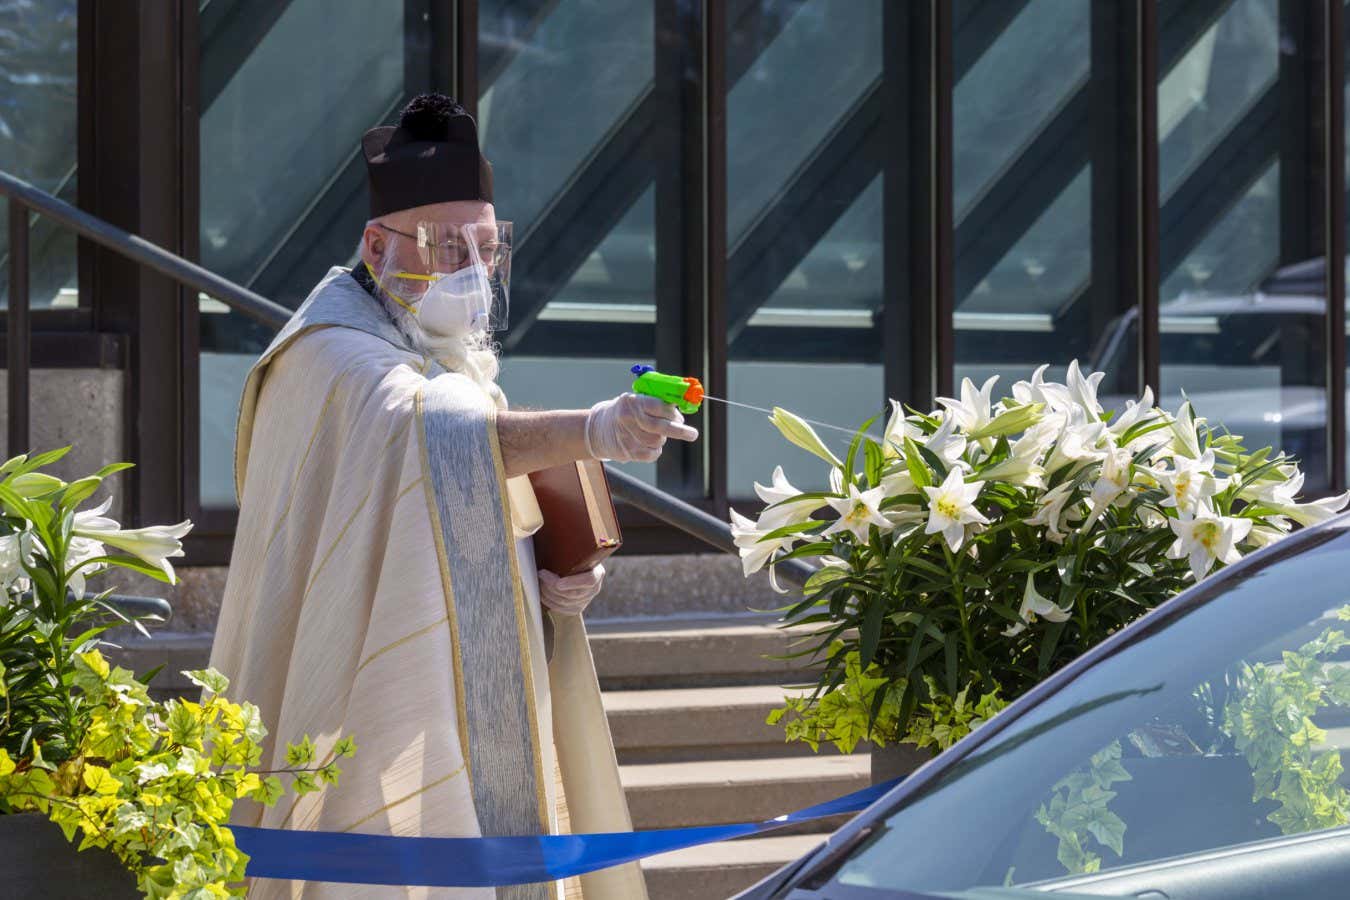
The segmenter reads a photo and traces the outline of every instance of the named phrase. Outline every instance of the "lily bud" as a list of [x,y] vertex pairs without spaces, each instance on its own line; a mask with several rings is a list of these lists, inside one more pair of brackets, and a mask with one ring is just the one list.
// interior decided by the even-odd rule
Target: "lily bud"
[[779,407],[774,407],[769,420],[789,442],[836,466],[842,465],[841,461],[826,447],[817,434],[806,422],[799,417]]
[[1019,433],[1024,431],[1040,422],[1043,416],[1044,403],[1029,403],[1016,405],[995,416],[991,421],[967,433],[969,439],[980,440]]

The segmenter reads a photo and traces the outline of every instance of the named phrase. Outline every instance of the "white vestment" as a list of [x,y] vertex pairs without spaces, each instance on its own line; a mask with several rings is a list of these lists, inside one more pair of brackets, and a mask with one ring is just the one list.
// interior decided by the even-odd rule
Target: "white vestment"
[[[496,432],[494,402],[475,382],[414,352],[379,305],[344,269],[334,268],[251,371],[242,400],[236,446],[236,481],[241,513],[210,664],[231,678],[230,697],[259,705],[267,731],[262,768],[285,768],[285,744],[311,735],[322,763],[341,735],[356,739],[356,756],[342,760],[340,784],[300,798],[288,794],[274,808],[239,800],[231,823],[263,827],[438,837],[559,833],[557,763],[574,833],[632,830],[581,619],[557,616],[554,659],[545,661],[543,622],[530,540],[515,534]],[[559,883],[495,888],[416,888],[254,879],[250,897],[554,900]],[[646,892],[636,863],[581,877],[586,900],[643,900]]]

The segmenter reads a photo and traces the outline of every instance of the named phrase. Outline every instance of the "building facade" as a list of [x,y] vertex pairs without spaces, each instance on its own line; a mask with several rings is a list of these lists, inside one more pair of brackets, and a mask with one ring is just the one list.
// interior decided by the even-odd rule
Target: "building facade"
[[[510,328],[502,333],[504,386],[515,406],[582,407],[624,390],[634,362],[701,377],[712,395],[851,428],[882,411],[889,396],[923,408],[969,379],[1000,375],[1003,388],[1047,362],[1053,377],[1075,359],[1107,373],[1103,394],[1124,399],[1150,386],[1170,409],[1188,394],[1200,412],[1259,445],[1275,444],[1303,458],[1313,492],[1346,486],[1344,7],[1336,0],[373,0],[203,0],[199,3],[45,0],[0,10],[0,168],[278,302],[295,307],[330,266],[351,264],[367,210],[359,137],[423,90],[446,90],[474,111],[496,177],[498,217],[515,223]],[[37,434],[43,415],[76,418],[96,399],[107,407],[98,423],[59,432],[140,463],[127,485],[127,517],[141,521],[196,520],[188,562],[225,563],[235,522],[230,446],[243,374],[271,337],[261,325],[34,218],[29,223]],[[799,488],[817,486],[818,467],[783,443],[762,412],[710,402],[696,418],[705,438],[634,472],[722,516],[780,461]],[[625,518],[632,550],[691,550],[689,542],[635,515]],[[71,406],[69,382],[88,388]]]

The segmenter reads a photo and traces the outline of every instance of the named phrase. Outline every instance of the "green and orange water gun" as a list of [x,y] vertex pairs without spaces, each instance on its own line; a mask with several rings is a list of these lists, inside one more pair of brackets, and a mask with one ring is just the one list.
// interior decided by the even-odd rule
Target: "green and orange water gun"
[[634,365],[630,371],[636,378],[632,386],[633,393],[656,397],[664,402],[673,404],[684,414],[696,414],[705,398],[704,389],[699,379],[693,377],[668,375],[656,371],[653,367],[645,365]]

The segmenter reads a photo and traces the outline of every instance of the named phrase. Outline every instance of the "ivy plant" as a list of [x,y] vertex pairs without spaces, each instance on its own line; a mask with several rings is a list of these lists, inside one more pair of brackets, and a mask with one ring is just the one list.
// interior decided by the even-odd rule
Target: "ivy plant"
[[238,849],[227,825],[235,800],[246,798],[271,806],[286,793],[285,776],[296,794],[306,794],[339,782],[337,759],[352,756],[357,748],[350,736],[337,742],[333,761],[314,767],[315,750],[309,736],[287,748],[288,768],[273,771],[259,768],[265,731],[257,706],[227,700],[228,678],[213,669],[184,672],[204,693],[202,703],[181,699],[155,701],[129,670],[109,665],[97,649],[77,655],[74,678],[87,701],[89,723],[72,754],[59,763],[44,758],[42,745],[34,741],[31,754],[17,761],[0,747],[0,802],[9,812],[34,811],[47,815],[71,841],[80,836],[79,849],[106,848],[133,873],[144,896],[158,900],[203,900],[242,895],[247,856]]

